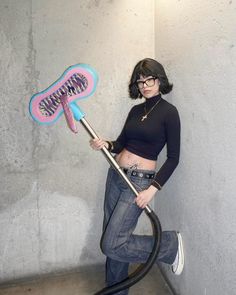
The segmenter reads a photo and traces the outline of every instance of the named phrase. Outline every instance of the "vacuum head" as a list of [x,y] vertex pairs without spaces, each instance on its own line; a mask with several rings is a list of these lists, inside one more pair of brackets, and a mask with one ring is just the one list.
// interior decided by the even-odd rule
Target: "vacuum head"
[[58,120],[58,119],[62,114],[65,110],[65,102],[66,104],[66,110],[70,109],[70,105],[75,104],[79,100],[87,97],[92,95],[95,91],[98,79],[97,74],[93,68],[86,64],[75,64],[77,65],[70,66],[62,75],[59,79],[46,89],[32,96],[30,100],[29,109],[31,115],[34,120],[40,124],[51,124]]

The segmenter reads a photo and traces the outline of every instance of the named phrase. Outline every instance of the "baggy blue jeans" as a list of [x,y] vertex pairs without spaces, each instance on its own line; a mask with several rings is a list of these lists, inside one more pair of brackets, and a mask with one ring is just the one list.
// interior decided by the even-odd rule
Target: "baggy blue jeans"
[[[129,263],[145,263],[149,256],[152,249],[154,240],[152,236],[144,235],[137,235],[133,234],[135,228],[139,217],[143,210],[136,205],[135,200],[135,195],[117,172],[112,168],[110,168],[107,176],[105,197],[104,206],[104,214],[103,233],[101,241],[101,248],[103,252],[107,257],[106,262],[106,285],[110,286],[123,280],[128,276],[128,271]],[[178,245],[177,236],[175,231],[163,231],[160,249],[157,259],[157,261],[169,264],[173,263],[177,253]],[[148,188],[152,181],[151,179],[139,178],[131,175],[131,169],[127,174],[128,177],[138,191],[140,191]],[[124,295],[128,294],[128,289],[126,289],[115,294]],[[151,172],[146,170],[135,170],[138,172]]]

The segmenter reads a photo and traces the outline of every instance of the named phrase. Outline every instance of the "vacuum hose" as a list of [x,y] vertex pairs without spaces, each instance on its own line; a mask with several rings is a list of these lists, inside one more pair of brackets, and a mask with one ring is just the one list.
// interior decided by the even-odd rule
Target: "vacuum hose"
[[[153,228],[153,232],[154,242],[152,251],[149,256],[145,264],[142,265],[138,270],[133,273],[128,277],[122,281],[118,283],[108,287],[107,286],[93,295],[107,295],[114,294],[120,291],[128,288],[134,285],[146,275],[149,271],[155,262],[159,251],[161,240],[161,225],[159,220],[157,216],[153,210],[147,205],[145,208],[145,212],[149,218],[151,222]],[[126,182],[127,184],[136,196],[138,195],[138,192],[128,178],[121,168],[107,149],[107,148],[103,146],[102,151],[107,160]],[[97,139],[98,137],[85,118],[81,118],[80,121],[90,135],[93,139]]]
[[153,226],[153,230],[154,242],[153,249],[148,259],[145,264],[142,265],[139,270],[135,272],[128,277],[124,280],[114,285],[103,289],[94,294],[95,295],[107,295],[114,294],[120,291],[128,288],[132,286],[142,279],[149,271],[155,262],[159,251],[161,238],[161,225],[158,218],[156,214],[152,211],[151,213],[147,212],[146,212],[151,221]]

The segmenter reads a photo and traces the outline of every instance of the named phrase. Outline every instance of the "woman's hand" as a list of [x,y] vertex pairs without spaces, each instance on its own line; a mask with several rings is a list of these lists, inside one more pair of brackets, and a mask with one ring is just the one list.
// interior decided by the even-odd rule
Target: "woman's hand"
[[140,208],[144,209],[147,205],[153,198],[155,194],[158,190],[157,188],[152,185],[147,189],[142,191],[141,191],[136,198],[136,203]]
[[92,139],[89,141],[90,145],[92,148],[92,149],[97,150],[99,150],[103,148],[104,147],[108,148],[108,144],[105,140],[98,138],[96,139]]

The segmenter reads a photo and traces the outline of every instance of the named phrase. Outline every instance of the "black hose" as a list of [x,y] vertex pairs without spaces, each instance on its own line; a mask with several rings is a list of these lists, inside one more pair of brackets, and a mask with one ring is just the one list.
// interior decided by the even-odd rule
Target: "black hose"
[[134,285],[135,284],[145,276],[149,271],[155,262],[160,248],[161,238],[161,233],[162,231],[160,222],[157,216],[154,211],[150,212],[146,210],[146,213],[150,219],[153,227],[153,231],[154,243],[152,251],[148,259],[145,264],[142,265],[139,270],[134,272],[128,277],[122,281],[114,285],[107,287],[106,287],[94,294],[95,295],[109,295],[114,294],[120,291],[128,288]]

